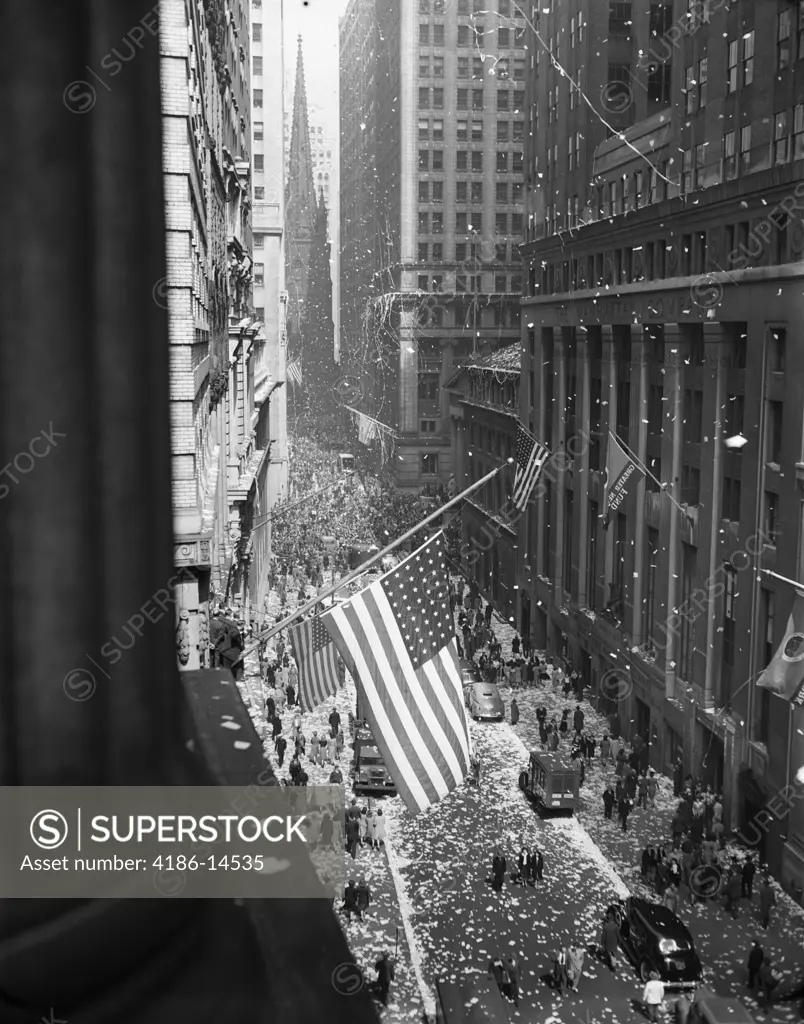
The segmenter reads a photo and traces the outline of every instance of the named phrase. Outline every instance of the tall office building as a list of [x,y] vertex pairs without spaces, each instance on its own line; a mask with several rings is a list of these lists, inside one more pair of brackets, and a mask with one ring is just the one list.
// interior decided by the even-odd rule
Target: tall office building
[[[795,3],[603,3],[569,0],[532,11],[541,42],[529,53],[528,94],[526,293],[522,309],[521,416],[555,455],[519,532],[519,619],[537,646],[569,655],[600,701],[618,715],[625,734],[637,732],[651,742],[651,763],[668,769],[676,760],[724,793],[728,822],[748,828],[758,811],[757,850],[786,883],[804,877],[804,817],[799,807],[770,815],[762,809],[804,763],[804,712],[755,684],[784,635],[795,591],[781,576],[804,580],[804,452],[802,446],[804,349],[798,344],[804,233],[799,206],[804,190],[804,13]],[[612,433],[648,472],[634,471],[625,501],[606,514],[605,468],[615,449]]]
[[527,29],[509,0],[420,0],[417,4],[383,0],[352,0],[341,22],[341,151],[340,155],[341,233],[341,349],[351,375],[365,382],[360,409],[385,425],[382,437],[394,436],[393,476],[398,486],[415,489],[447,480],[453,467],[453,432],[444,385],[465,358],[519,337],[520,262],[516,247],[522,236],[525,46]]

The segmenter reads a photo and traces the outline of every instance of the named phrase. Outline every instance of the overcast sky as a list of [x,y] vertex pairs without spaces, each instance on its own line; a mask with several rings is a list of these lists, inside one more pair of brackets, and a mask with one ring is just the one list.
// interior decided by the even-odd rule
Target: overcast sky
[[338,19],[346,9],[349,0],[307,0],[306,7],[303,0],[284,0],[284,21],[286,92],[287,109],[292,109],[298,34],[302,34],[306,84],[311,122],[325,123],[327,134],[334,140],[338,134]]

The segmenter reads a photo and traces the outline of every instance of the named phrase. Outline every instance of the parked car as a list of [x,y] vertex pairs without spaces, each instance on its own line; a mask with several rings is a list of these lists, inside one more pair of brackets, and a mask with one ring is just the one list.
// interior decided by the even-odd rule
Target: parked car
[[649,979],[651,971],[656,971],[666,986],[672,988],[693,988],[702,980],[702,966],[694,947],[692,936],[680,918],[664,905],[650,902],[642,898],[632,897],[626,901],[626,910],[620,925],[621,945],[645,982]]
[[496,985],[488,978],[482,975],[465,976],[458,981],[437,981],[436,986],[436,1024],[508,1024],[509,1018],[505,1001]]
[[353,789],[356,793],[369,792],[392,795],[396,793],[395,783],[384,763],[383,759],[369,728],[362,724],[357,726],[354,747]]
[[465,703],[474,719],[504,720],[504,705],[496,684],[480,682],[472,682],[465,686]]
[[482,676],[477,666],[471,661],[464,658],[459,659],[462,682],[466,684],[482,682]]
[[756,1024],[756,1019],[738,999],[711,996],[693,1003],[688,1020],[688,1024]]

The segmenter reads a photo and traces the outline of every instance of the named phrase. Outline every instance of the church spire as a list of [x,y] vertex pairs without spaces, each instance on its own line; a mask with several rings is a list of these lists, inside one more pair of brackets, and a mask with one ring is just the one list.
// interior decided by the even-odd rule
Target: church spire
[[316,224],[317,203],[315,193],[301,33],[298,37],[298,45],[285,212],[286,242],[286,275],[289,300],[288,322],[291,345],[298,355],[302,342],[307,303],[309,302],[311,250]]

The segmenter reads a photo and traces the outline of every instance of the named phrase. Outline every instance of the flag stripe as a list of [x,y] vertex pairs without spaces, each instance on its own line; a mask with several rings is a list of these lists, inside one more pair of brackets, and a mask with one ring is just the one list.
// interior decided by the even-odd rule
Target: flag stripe
[[517,429],[516,452],[517,463],[512,498],[513,505],[520,511],[524,511],[527,506],[530,496],[543,466],[549,453],[548,449],[539,443],[536,439],[520,422]]
[[322,618],[339,650],[354,658],[355,672],[369,723],[399,792],[410,810],[419,811],[440,799],[465,780],[471,747],[452,620],[449,614],[447,573],[441,533],[371,586]]
[[394,730],[383,706],[383,702],[376,686],[372,684],[375,670],[370,667],[363,654],[371,652],[371,646],[363,647],[353,629],[352,618],[348,618],[342,606],[326,614],[331,617],[329,627],[339,636],[352,653],[357,671],[362,698],[372,719],[384,736],[385,741],[384,758],[388,769],[399,791],[408,807],[414,806],[420,810],[430,805],[432,798],[425,791],[420,781],[421,769],[417,759],[415,768],[408,757],[408,752]]

